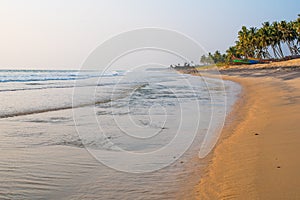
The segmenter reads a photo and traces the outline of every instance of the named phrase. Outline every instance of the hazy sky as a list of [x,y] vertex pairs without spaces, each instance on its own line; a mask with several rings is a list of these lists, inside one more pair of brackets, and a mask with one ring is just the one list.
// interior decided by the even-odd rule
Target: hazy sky
[[108,38],[121,32],[144,27],[158,27],[176,30],[196,39],[207,51],[214,51],[218,49],[224,51],[235,42],[237,32],[242,25],[251,26],[259,26],[263,21],[284,20],[294,20],[300,12],[300,0],[198,0],[81,0],[0,0],[0,69],[78,69],[91,51]]

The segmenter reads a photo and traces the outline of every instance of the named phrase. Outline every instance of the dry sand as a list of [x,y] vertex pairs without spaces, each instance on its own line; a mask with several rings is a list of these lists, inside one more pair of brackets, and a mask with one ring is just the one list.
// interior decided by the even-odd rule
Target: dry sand
[[[227,70],[221,72],[225,78],[240,83],[243,87],[243,91],[231,114],[228,117],[222,133],[222,137],[211,155],[212,159],[207,169],[207,173],[195,188],[197,199],[291,199],[300,199],[300,84],[300,67],[284,70],[282,68],[269,70],[261,69],[252,70],[240,68],[233,71]],[[300,65],[298,62],[293,61],[293,65]],[[285,64],[281,62],[281,66]]]

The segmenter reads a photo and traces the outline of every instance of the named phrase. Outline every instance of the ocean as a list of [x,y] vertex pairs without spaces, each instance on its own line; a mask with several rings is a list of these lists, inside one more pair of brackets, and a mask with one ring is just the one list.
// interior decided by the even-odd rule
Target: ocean
[[[192,199],[192,187],[200,180],[201,170],[206,164],[197,157],[202,146],[207,147],[209,152],[217,138],[224,121],[224,117],[228,114],[240,91],[240,86],[232,82],[180,74],[170,69],[161,69],[149,67],[138,71],[115,71],[107,72],[64,70],[0,70],[0,150],[0,199],[141,199]],[[212,142],[209,145],[202,142]]]

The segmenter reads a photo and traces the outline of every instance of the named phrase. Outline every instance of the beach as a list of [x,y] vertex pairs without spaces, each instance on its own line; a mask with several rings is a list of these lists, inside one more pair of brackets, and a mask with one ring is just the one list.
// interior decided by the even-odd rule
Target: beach
[[0,4],[1,17],[0,56],[0,200],[195,200],[217,200],[221,199],[264,200],[300,199],[300,76],[300,6],[299,1],[211,1],[176,1],[172,0],[158,1],[149,0],[139,1],[58,1],[52,0],[38,1],[30,0],[24,1],[2,0]]
[[[242,92],[232,111],[227,118],[219,141],[214,150],[209,157],[210,161],[205,174],[199,183],[194,188],[195,196],[199,199],[300,199],[300,170],[300,160],[298,154],[300,150],[300,136],[299,132],[300,128],[300,77],[300,64],[299,59],[296,60],[288,61],[263,65],[239,66],[233,66],[221,68],[221,72],[223,79],[233,81],[238,83],[243,87]],[[202,75],[210,74],[209,71],[204,71]]]

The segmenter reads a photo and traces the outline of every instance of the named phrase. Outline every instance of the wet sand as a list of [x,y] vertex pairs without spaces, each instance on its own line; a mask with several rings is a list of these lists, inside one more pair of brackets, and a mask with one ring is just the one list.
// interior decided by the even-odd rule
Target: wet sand
[[195,186],[195,196],[199,199],[300,199],[300,131],[300,66],[299,60],[293,61],[293,66],[289,66],[284,63],[277,63],[272,68],[272,65],[261,65],[264,67],[254,66],[253,68],[247,67],[234,67],[220,70],[224,79],[235,81],[243,86],[243,90],[238,101],[227,119],[218,144],[210,156],[211,160],[206,173],[197,186]]

